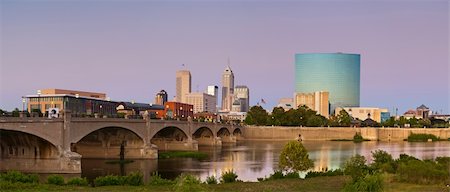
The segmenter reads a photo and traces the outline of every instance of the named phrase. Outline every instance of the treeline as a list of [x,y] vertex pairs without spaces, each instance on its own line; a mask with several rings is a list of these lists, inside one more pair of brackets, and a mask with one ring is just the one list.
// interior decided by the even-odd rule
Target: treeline
[[372,120],[370,121],[365,121],[357,119],[353,119],[345,110],[341,110],[338,114],[331,115],[328,119],[321,115],[317,114],[317,112],[305,106],[301,106],[296,109],[291,109],[286,111],[281,107],[277,107],[273,108],[271,115],[263,108],[260,106],[252,106],[248,112],[244,123],[248,125],[267,126],[296,126],[319,127],[324,127],[328,126],[333,127],[347,127],[351,126],[364,127],[404,127],[421,128],[425,127],[442,128],[448,128],[450,123],[440,119],[419,119],[413,118],[407,119],[403,117],[396,119],[393,117],[381,123]]

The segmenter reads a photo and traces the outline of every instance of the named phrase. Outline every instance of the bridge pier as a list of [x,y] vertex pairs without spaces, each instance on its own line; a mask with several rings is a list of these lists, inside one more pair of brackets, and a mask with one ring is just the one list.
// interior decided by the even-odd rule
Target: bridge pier
[[176,141],[169,139],[152,139],[152,143],[156,145],[158,148],[158,150],[167,151],[198,151],[198,142],[195,140],[189,139],[185,141]]

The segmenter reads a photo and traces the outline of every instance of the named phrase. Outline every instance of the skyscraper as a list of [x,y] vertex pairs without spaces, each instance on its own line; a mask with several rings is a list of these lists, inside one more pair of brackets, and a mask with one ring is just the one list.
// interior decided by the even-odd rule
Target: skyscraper
[[206,91],[204,92],[207,94],[215,96],[216,100],[215,99],[216,106],[216,110],[219,106],[218,105],[218,86],[214,85],[209,85],[211,86],[208,86]]
[[167,102],[168,96],[166,91],[165,90],[161,90],[161,91],[157,93],[155,97],[155,102],[153,103],[160,105],[164,105],[165,102]]
[[235,87],[234,92],[235,98],[240,101],[241,107],[240,113],[241,112],[248,112],[249,108],[249,90],[247,86],[241,85],[239,85]]
[[191,91],[191,76],[190,71],[186,70],[180,70],[176,72],[176,101],[179,102],[186,103],[186,95],[190,93]]
[[233,100],[234,102],[234,95],[233,97],[234,91],[234,75],[230,67],[231,66],[227,66],[223,73],[222,78],[222,111],[231,111]]
[[319,91],[325,91],[329,92],[330,111],[333,112],[336,107],[359,107],[360,103],[360,54],[328,53],[307,53],[305,54],[295,54],[295,84],[297,93],[311,93]]

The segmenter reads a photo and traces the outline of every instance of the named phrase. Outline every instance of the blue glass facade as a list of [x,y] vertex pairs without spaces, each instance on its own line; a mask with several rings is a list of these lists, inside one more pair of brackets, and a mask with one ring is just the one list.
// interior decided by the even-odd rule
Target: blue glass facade
[[307,93],[318,91],[329,91],[330,112],[334,113],[334,109],[337,107],[359,107],[360,103],[360,54],[329,53],[307,53],[303,54],[295,54],[295,80],[296,92]]

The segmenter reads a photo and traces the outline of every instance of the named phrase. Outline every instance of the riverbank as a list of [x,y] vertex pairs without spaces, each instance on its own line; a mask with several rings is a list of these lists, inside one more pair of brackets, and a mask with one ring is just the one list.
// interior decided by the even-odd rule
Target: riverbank
[[385,128],[379,127],[375,128],[367,127],[362,128],[350,127],[294,127],[272,126],[246,126],[243,130],[243,135],[246,140],[291,140],[298,139],[300,135],[302,140],[320,141],[341,140],[353,140],[354,135],[358,133],[365,139],[376,141],[402,141],[408,138],[411,133],[418,134],[431,134],[444,140],[450,138],[450,128]]
[[[243,182],[220,184],[200,184],[199,187],[205,191],[228,192],[234,192],[273,191],[341,191],[346,182],[350,181],[350,178],[346,176],[334,176],[330,177],[318,177],[307,179],[284,179],[261,182]],[[174,185],[155,185],[133,186],[104,186],[100,187],[78,186],[61,186],[46,184],[29,184],[14,189],[0,185],[0,190],[3,191],[79,191],[97,191],[119,192],[126,191],[146,191],[150,192],[154,191],[163,192],[169,192],[174,191]],[[420,192],[425,191],[432,192],[445,191],[449,189],[442,185],[422,185],[394,182],[388,178],[384,180],[384,191],[391,192],[397,191],[414,192]]]

